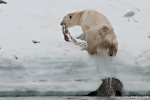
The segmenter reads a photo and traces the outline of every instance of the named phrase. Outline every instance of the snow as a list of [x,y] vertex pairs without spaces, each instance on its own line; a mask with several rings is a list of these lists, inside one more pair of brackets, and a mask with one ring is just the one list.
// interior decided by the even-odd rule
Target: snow
[[[150,38],[148,38],[150,35],[149,25],[150,26],[149,20],[150,16],[150,11],[149,0],[125,0],[88,0],[90,1],[82,0],[78,0],[74,1],[68,0],[45,0],[41,2],[41,0],[6,0],[7,4],[0,4],[0,75],[0,96],[6,95],[25,95],[31,92],[35,95],[84,95],[92,91],[95,91],[100,85],[102,81],[101,80],[107,77],[114,77],[120,79],[123,83],[123,94],[126,95],[150,95],[150,76],[150,65],[149,61],[150,57]],[[116,56],[111,63],[108,56],[103,52],[97,54],[93,56],[88,55],[87,51],[81,51],[81,47],[77,46],[72,42],[68,42],[64,41],[63,36],[61,29],[60,23],[65,15],[71,12],[82,10],[85,9],[93,9],[98,11],[106,16],[110,21],[115,31],[119,45],[119,50]],[[127,12],[131,10],[135,7],[142,10],[133,17],[139,22],[134,22],[131,18],[129,23],[127,19],[122,16]],[[79,36],[82,32],[80,27],[74,27],[69,29],[70,33],[75,37]],[[34,44],[32,40],[40,41],[40,43]],[[18,59],[14,58],[17,57]]]

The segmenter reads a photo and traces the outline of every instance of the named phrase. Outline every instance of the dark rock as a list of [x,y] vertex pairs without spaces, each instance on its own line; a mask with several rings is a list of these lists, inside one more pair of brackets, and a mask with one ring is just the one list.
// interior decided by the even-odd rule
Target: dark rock
[[15,59],[18,60],[18,57],[14,55]]
[[123,87],[122,82],[121,84],[120,80],[113,78],[105,78],[107,79],[102,79],[102,83],[99,88],[95,91],[88,94],[87,96],[115,96],[113,95],[117,96],[121,96],[121,94],[122,96],[121,91]]
[[31,41],[35,44],[38,43],[39,43],[41,42],[34,40]]
[[3,2],[5,1],[0,0],[0,4],[7,4],[7,2]]
[[94,91],[90,93],[86,96],[96,96],[97,95],[97,91]]

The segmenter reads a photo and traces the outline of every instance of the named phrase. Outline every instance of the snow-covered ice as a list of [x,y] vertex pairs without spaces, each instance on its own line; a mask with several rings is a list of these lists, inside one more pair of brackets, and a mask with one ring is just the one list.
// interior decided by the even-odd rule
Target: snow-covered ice
[[[76,1],[68,0],[5,0],[8,4],[4,5],[0,4],[0,75],[0,96],[5,95],[14,95],[18,94],[23,95],[28,92],[29,94],[33,93],[33,95],[84,95],[92,91],[95,91],[100,85],[102,79],[108,77],[114,77],[120,79],[123,83],[123,94],[126,95],[150,95],[150,61],[149,63],[150,55],[150,38],[148,38],[150,35],[150,5],[149,7],[150,1],[148,0],[88,0],[74,0]],[[111,23],[114,28],[119,44],[119,50],[116,57],[113,59],[111,66],[109,60],[105,53],[100,53],[91,57],[86,51],[81,51],[81,47],[77,46],[72,42],[68,42],[64,41],[63,36],[61,29],[60,23],[65,15],[68,13],[85,9],[93,9],[98,11],[103,14],[109,19]],[[132,19],[129,23],[127,19],[122,17],[127,11],[131,10],[135,7],[141,10],[134,18],[138,20],[138,22],[134,22]],[[80,27],[74,27],[69,29],[70,33],[75,37],[81,34],[82,32]],[[31,41],[34,40],[41,42],[36,44]],[[111,70],[110,65],[112,68]]]

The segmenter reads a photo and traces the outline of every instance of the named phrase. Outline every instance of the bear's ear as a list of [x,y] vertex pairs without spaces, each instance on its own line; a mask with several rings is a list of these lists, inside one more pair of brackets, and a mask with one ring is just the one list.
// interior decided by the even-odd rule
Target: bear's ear
[[107,34],[109,30],[110,29],[106,26],[103,26],[100,30],[100,34],[102,38],[106,38],[105,37]]

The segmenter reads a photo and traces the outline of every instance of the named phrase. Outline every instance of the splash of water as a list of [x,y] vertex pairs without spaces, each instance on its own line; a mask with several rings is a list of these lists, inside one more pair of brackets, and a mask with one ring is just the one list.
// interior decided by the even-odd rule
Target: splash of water
[[112,81],[113,75],[113,70],[112,72],[113,68],[112,63],[113,57],[108,56],[107,52],[106,51],[102,51],[103,61],[104,65],[106,65],[107,69],[107,71],[109,71],[107,75],[108,79],[107,77],[107,81],[106,84],[108,85],[106,85],[108,89],[107,92],[109,94],[111,94],[112,84],[113,79]]
[[113,58],[111,57],[109,57],[110,65],[110,89],[112,85],[112,79],[113,75],[112,68],[112,62]]
[[[106,83],[106,88],[109,89],[105,91],[109,94],[111,94],[112,85],[113,71],[112,73],[113,68],[112,63],[113,57],[108,56],[108,52],[105,50],[99,50],[99,54],[98,52],[95,57],[96,59],[95,60],[97,64],[97,70],[99,74],[100,72],[100,68],[101,66],[99,65],[103,65],[107,66],[105,67],[108,73],[106,73],[107,80]],[[103,67],[104,69],[104,66],[102,66]]]

